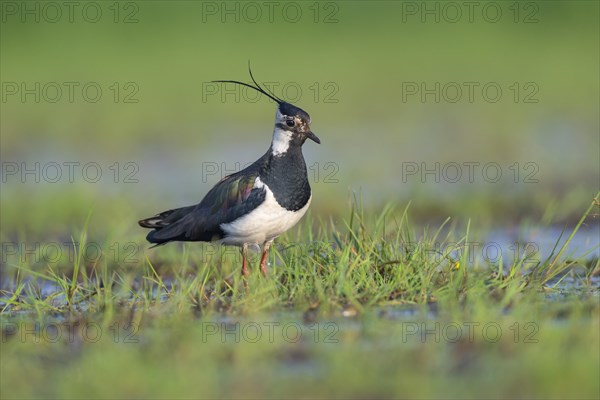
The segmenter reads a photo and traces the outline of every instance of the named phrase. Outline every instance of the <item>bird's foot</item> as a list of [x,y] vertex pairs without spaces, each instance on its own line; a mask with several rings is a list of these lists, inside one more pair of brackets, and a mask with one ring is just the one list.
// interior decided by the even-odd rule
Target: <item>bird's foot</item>
[[268,276],[268,272],[266,264],[266,256],[264,260],[261,260],[260,269],[264,277],[266,277]]
[[260,269],[264,277],[268,276],[267,264],[268,252],[273,240],[272,240],[265,242],[265,243],[263,247],[263,253],[261,259],[260,265]]
[[268,252],[268,248],[264,250],[262,255],[260,265],[260,269],[262,273],[263,276],[266,277],[268,276],[267,263]]
[[247,246],[245,243],[242,249],[242,276],[247,277],[250,275],[247,265]]
[[242,276],[247,277],[250,275],[249,268],[248,270],[247,264],[245,259],[242,265],[242,271],[241,269]]

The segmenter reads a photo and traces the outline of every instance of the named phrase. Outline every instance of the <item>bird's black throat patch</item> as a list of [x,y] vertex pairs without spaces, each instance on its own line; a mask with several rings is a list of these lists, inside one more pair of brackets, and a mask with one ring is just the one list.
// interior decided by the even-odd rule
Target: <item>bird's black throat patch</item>
[[260,171],[260,180],[265,183],[272,192],[278,204],[287,210],[292,211],[297,211],[303,208],[309,200],[311,195],[311,189],[309,184],[305,162],[301,150],[301,146],[291,146],[288,151],[278,156],[273,156],[269,155]]

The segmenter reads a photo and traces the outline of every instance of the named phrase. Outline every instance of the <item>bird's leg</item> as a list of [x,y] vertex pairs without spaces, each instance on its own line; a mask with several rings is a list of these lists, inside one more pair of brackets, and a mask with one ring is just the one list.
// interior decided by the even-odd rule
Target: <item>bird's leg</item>
[[267,261],[268,251],[273,241],[274,240],[268,240],[263,246],[263,253],[261,258],[260,267],[262,273],[265,278],[268,274],[267,267],[266,268]]
[[242,247],[242,255],[243,259],[242,264],[242,275],[247,277],[248,275],[249,277],[249,271],[247,267],[247,254],[248,246],[245,242]]

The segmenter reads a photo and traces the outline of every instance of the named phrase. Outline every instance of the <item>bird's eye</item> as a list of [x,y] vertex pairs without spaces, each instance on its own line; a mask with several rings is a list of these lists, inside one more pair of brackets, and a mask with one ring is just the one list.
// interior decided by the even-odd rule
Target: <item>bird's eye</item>
[[286,123],[288,127],[293,127],[295,125],[295,121],[293,119],[290,119],[286,120]]

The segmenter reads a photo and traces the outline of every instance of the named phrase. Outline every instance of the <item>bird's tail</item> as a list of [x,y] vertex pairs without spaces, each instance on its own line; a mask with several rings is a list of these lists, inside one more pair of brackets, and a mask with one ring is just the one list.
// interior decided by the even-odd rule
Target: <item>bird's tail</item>
[[175,240],[184,240],[189,228],[185,222],[185,217],[196,207],[192,206],[189,206],[162,212],[150,218],[143,219],[138,222],[141,227],[152,229],[148,234],[146,238],[150,243],[155,243],[157,246]]

